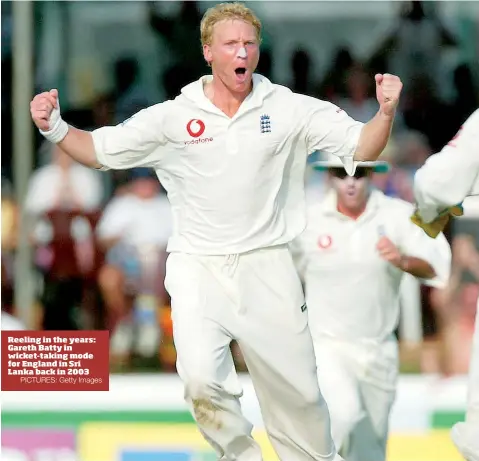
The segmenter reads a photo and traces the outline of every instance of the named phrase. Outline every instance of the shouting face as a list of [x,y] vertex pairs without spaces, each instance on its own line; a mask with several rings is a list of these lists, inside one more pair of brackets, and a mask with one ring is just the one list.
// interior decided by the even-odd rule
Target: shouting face
[[207,62],[211,65],[214,76],[220,79],[225,86],[231,91],[235,93],[243,93],[251,88],[252,75],[257,66],[259,59],[259,43],[255,27],[250,23],[237,19],[219,21],[214,27],[212,35],[211,44],[205,44],[203,47],[204,56]]

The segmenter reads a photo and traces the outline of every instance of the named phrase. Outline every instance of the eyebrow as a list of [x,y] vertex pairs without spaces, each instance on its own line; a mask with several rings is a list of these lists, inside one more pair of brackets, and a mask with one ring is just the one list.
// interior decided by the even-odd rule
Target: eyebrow
[[225,42],[237,43],[240,42],[256,42],[258,41],[257,37],[252,37],[241,40],[234,38],[226,38],[222,41]]

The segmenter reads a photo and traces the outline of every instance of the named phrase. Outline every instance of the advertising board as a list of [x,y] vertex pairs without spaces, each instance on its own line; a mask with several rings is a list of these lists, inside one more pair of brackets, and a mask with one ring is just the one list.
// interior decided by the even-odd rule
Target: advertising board
[[2,453],[1,457],[3,461],[79,461],[76,448],[76,435],[74,430],[68,429],[32,428],[19,428],[15,429],[2,427],[1,435]]

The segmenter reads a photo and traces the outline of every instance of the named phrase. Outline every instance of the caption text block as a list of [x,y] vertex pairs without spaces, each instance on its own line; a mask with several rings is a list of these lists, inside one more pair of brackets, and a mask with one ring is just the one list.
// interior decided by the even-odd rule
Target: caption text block
[[109,391],[109,331],[1,331],[1,338],[1,365],[2,391]]

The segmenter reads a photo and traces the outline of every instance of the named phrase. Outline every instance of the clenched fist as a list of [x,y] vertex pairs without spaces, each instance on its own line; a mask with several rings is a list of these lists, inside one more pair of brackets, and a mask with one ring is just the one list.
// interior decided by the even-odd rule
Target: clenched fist
[[48,92],[44,92],[39,94],[34,97],[30,104],[30,109],[32,120],[43,135],[50,141],[54,143],[60,142],[66,135],[68,131],[68,126],[62,119],[60,113],[60,106],[58,92],[55,88]]
[[33,121],[38,128],[43,131],[49,131],[52,127],[50,124],[50,120],[52,113],[55,108],[59,109],[58,100],[58,91],[54,89],[48,92],[44,92],[39,94],[34,97],[30,104],[30,110]]
[[394,115],[399,102],[400,95],[403,86],[400,78],[394,75],[385,73],[387,74],[375,74],[376,88],[376,94],[377,100],[380,106],[380,111],[387,116],[392,117]]

